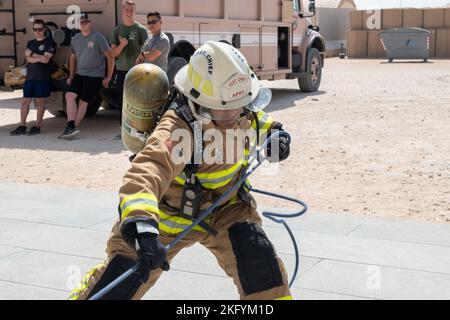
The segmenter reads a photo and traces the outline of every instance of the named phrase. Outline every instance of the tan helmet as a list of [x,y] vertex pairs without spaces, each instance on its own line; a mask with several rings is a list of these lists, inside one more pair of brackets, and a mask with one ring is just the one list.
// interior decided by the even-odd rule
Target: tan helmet
[[124,91],[122,117],[122,140],[125,147],[130,151],[136,154],[143,149],[149,136],[155,124],[155,114],[161,108],[168,98],[169,92],[169,82],[166,74],[160,67],[145,62],[134,67],[127,73],[124,84]]
[[230,110],[241,108],[245,108],[254,111],[259,111],[265,108],[270,102],[272,95],[270,89],[261,87],[258,79],[254,72],[250,68],[246,59],[241,52],[229,44],[213,41],[208,41],[196,50],[190,60],[189,64],[181,69],[175,77],[174,83],[181,93],[187,97],[192,108],[194,104],[203,109]]

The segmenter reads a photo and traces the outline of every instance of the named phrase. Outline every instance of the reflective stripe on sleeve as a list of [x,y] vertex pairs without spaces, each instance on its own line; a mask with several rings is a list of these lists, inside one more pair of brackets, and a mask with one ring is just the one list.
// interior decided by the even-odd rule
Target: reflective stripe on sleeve
[[122,220],[126,218],[132,211],[141,210],[147,211],[149,212],[158,214],[159,212],[158,206],[158,202],[157,198],[153,195],[148,193],[138,193],[126,197],[122,200],[120,205],[121,217]]

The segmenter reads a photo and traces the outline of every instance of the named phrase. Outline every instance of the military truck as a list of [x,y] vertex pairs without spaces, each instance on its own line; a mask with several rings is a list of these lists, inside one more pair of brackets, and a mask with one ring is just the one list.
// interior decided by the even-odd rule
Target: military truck
[[[146,14],[151,11],[159,11],[162,16],[164,32],[169,36],[171,43],[169,58],[168,76],[171,81],[178,70],[188,62],[195,49],[208,40],[223,41],[236,47],[246,56],[251,67],[261,80],[297,79],[301,90],[305,92],[313,92],[319,89],[324,64],[325,42],[319,31],[319,27],[313,26],[310,18],[315,14],[315,0],[310,0],[307,8],[302,0],[172,0],[137,0],[137,20],[146,26]],[[79,15],[80,11],[89,13],[95,29],[110,37],[113,27],[121,21],[122,0],[27,0],[20,1],[4,0],[0,2],[0,33],[2,52],[10,50],[10,55],[0,55],[0,75],[13,62],[17,67],[23,61],[26,42],[30,40],[33,19],[41,18],[48,22],[49,33],[59,45],[54,60],[58,64],[65,64],[68,58],[70,41],[79,25]],[[64,79],[59,79],[56,87],[60,89],[53,93],[48,105],[48,110],[55,115],[64,114]],[[89,103],[87,115],[93,115],[98,111],[102,103],[100,95]],[[9,36],[13,41],[6,40]]]

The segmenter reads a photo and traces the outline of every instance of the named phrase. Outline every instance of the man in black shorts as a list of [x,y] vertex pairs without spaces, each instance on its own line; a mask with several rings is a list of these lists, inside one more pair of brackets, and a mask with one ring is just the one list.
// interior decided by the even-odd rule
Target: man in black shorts
[[[46,24],[43,20],[38,19],[33,22],[33,30],[35,39],[28,42],[25,54],[27,62],[27,74],[23,89],[23,98],[21,106],[21,125],[9,133],[13,136],[22,135],[26,134],[31,135],[39,134],[43,117],[45,112],[45,99],[49,97],[51,93],[51,60],[55,52],[55,44],[51,39],[45,37]],[[26,122],[31,102],[34,98],[36,99],[37,113],[37,118],[36,125],[31,127],[31,129],[27,132]]]
[[[102,86],[107,87],[111,79],[114,65],[114,60],[112,56],[110,47],[105,37],[100,33],[92,30],[91,22],[86,13],[81,13],[80,24],[81,33],[72,38],[71,47],[71,55],[69,61],[69,65],[70,75],[67,81],[69,88],[65,96],[67,104],[67,113],[68,123],[60,139],[70,139],[81,132],[77,129],[80,125],[86,113],[88,105],[98,93]],[[105,62],[105,55],[107,62],[107,69]],[[77,107],[77,98],[79,98],[79,102]]]

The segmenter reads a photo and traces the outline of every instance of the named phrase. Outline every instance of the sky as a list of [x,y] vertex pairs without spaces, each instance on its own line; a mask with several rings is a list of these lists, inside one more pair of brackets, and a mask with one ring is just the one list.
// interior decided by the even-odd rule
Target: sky
[[400,3],[402,7],[444,7],[450,4],[450,0],[356,0],[358,7],[358,9],[377,8],[377,7],[382,8],[391,8],[400,7]]

